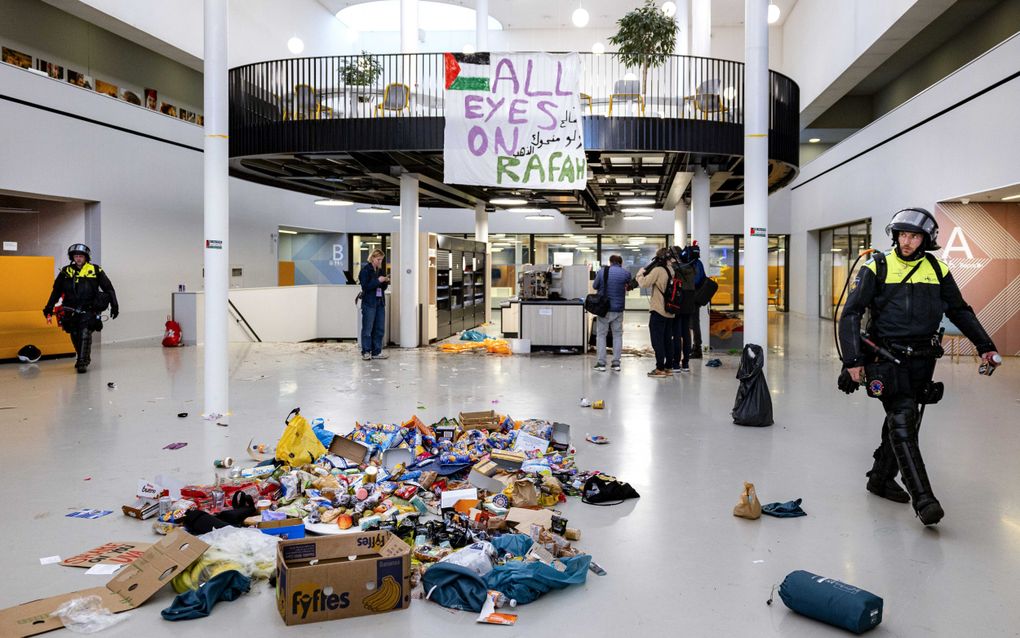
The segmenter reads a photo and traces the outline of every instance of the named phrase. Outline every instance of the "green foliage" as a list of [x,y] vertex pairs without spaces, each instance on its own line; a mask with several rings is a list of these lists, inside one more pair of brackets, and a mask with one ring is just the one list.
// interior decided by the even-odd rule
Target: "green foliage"
[[608,40],[617,47],[617,52],[622,62],[631,67],[641,67],[643,74],[647,69],[662,65],[675,51],[677,26],[673,18],[665,15],[657,6],[655,0],[646,0],[644,5],[629,12],[618,21],[618,32]]
[[340,78],[345,85],[359,85],[363,86],[372,84],[381,74],[383,70],[382,63],[372,56],[368,54],[367,50],[362,50],[361,55],[352,61],[341,66],[339,73]]

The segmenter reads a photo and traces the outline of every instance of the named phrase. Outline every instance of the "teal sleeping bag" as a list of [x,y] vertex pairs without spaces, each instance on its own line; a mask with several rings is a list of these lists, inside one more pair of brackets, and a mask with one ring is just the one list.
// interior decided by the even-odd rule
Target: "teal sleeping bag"
[[788,608],[796,612],[822,622],[860,634],[876,627],[882,621],[883,599],[867,591],[834,579],[822,577],[803,570],[797,570],[787,575],[779,588],[779,595]]

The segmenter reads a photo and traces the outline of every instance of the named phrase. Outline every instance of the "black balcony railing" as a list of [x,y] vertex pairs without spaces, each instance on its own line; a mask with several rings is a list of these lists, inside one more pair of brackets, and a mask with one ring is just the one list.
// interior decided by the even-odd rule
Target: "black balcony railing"
[[[397,150],[441,151],[444,109],[444,59],[442,53],[320,57],[261,62],[236,68],[230,71],[230,151],[232,157],[301,152]],[[742,155],[744,110],[743,63],[690,56],[672,56],[661,66],[643,71],[625,66],[616,55],[582,53],[581,104],[584,117],[593,120],[585,129],[588,150],[664,150]],[[770,72],[771,97],[769,113],[770,159],[798,166],[799,100],[797,84],[782,74]]]

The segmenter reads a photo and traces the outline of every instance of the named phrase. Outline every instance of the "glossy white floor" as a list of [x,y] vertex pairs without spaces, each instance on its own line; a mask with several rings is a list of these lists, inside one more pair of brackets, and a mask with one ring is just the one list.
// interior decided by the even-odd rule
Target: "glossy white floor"
[[[505,357],[391,350],[388,361],[361,362],[351,345],[233,345],[230,426],[224,429],[201,419],[201,349],[115,346],[100,348],[88,375],[76,375],[69,360],[0,365],[0,465],[6,478],[0,607],[104,583],[107,577],[86,576],[83,570],[39,563],[39,557],[72,554],[111,540],[153,539],[149,526],[119,514],[139,478],[170,471],[188,482],[212,479],[212,458],[243,455],[248,439],[276,440],[287,412],[294,406],[344,432],[358,419],[401,420],[416,412],[428,422],[464,409],[496,408],[519,418],[542,417],[572,423],[579,466],[612,472],[635,486],[643,498],[615,507],[592,507],[572,500],[562,509],[607,574],[520,608],[517,627],[487,630],[509,636],[615,635],[636,631],[648,636],[841,636],[845,633],[793,614],[779,602],[765,606],[771,587],[792,570],[803,569],[843,580],[885,597],[885,620],[874,636],[1015,636],[1020,625],[1020,495],[1018,479],[1020,368],[1013,359],[992,378],[978,377],[976,360],[941,361],[937,377],[947,382],[946,398],[926,415],[921,440],[934,485],[948,515],[936,529],[924,529],[908,507],[870,496],[863,488],[881,423],[880,404],[859,393],[847,398],[836,390],[830,323],[789,317],[776,323],[768,373],[777,423],[766,429],[734,427],[728,416],[736,389],[734,357],[723,357],[722,369],[695,366],[691,375],[667,380],[646,379],[650,359],[625,357],[622,373],[593,372],[594,357],[541,355]],[[459,636],[475,631],[474,615],[415,600],[409,612],[286,628],[278,616],[272,592],[264,584],[237,602],[220,604],[207,619],[170,624],[158,616],[173,598],[166,589],[105,636],[285,635]],[[802,498],[807,518],[748,521],[730,515],[745,479],[755,482],[762,503]],[[67,518],[63,514],[81,506],[116,510],[98,521]],[[606,400],[603,412],[577,407],[581,396]],[[612,444],[597,447],[582,440],[586,432],[608,435]],[[631,324],[627,343],[648,343],[643,329]],[[189,443],[175,452],[161,448],[175,440]]]

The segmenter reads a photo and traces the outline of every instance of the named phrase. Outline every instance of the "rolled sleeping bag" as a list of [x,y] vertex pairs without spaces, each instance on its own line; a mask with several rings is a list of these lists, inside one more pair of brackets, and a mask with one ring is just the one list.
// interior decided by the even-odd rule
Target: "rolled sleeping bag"
[[882,621],[883,599],[867,591],[840,581],[824,577],[802,570],[797,570],[787,575],[779,588],[779,595],[788,608],[798,613],[831,625],[861,634],[877,626]]

